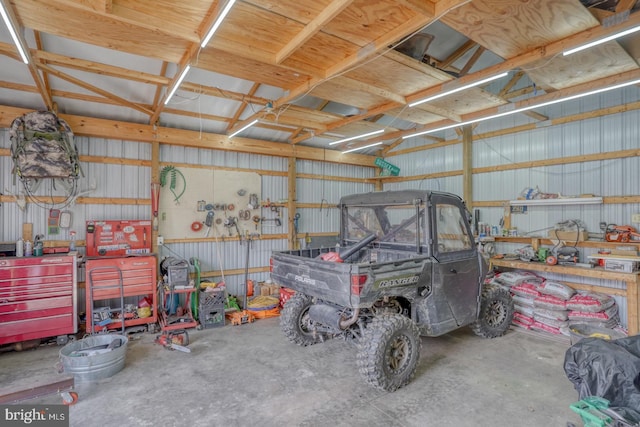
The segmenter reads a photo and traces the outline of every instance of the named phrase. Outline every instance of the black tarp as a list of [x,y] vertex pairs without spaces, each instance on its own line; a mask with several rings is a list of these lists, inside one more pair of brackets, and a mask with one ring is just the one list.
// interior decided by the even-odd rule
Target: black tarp
[[598,338],[585,338],[569,348],[565,354],[564,369],[567,376],[579,394],[579,398],[583,399],[590,396],[598,396],[609,400],[611,409],[633,423],[640,423],[640,335],[609,341]]

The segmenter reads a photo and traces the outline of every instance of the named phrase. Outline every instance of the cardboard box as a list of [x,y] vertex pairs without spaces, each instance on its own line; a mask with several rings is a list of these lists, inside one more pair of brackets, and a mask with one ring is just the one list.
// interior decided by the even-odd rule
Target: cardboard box
[[555,240],[561,240],[569,242],[584,241],[588,239],[588,232],[583,230],[578,232],[576,231],[563,231],[551,230],[547,233],[549,238]]
[[624,260],[604,259],[604,269],[613,271],[630,273],[638,271],[640,264],[638,261]]

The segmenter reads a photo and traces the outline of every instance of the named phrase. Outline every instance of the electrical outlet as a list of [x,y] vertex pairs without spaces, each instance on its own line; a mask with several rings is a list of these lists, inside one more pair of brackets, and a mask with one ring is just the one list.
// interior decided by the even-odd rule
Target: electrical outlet
[[640,213],[637,213],[632,215],[632,222],[635,223],[640,223]]
[[159,246],[163,246],[164,242],[164,237],[162,236],[157,236],[157,245]]

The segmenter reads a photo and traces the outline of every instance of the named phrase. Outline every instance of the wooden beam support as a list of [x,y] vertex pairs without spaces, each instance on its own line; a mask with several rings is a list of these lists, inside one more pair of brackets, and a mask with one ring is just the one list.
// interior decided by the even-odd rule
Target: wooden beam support
[[[326,150],[312,147],[298,146],[283,143],[237,137],[230,139],[225,135],[203,132],[177,129],[119,121],[72,115],[62,114],[60,115],[70,126],[76,135],[99,137],[103,138],[145,142],[150,143],[156,140],[163,144],[236,152],[240,152],[279,157],[294,157],[307,160],[327,161],[331,163],[348,164],[373,167],[375,157],[361,154],[343,154],[334,150]],[[32,110],[0,105],[0,127],[8,128],[15,117],[22,115]]]
[[288,198],[287,202],[288,220],[288,229],[289,249],[299,249],[298,239],[296,227],[293,225],[297,223],[295,218],[296,212],[297,191],[296,182],[297,169],[296,168],[296,158],[291,156],[288,160]]
[[[565,98],[598,89],[612,86],[630,81],[635,80],[640,78],[640,69],[633,69],[633,70],[606,77],[595,81],[580,84],[548,93],[511,104],[510,105],[510,110],[515,110]],[[481,119],[487,117],[506,111],[503,106],[498,106],[467,114],[462,117],[463,122]],[[389,134],[395,136],[409,135],[413,133],[448,126],[455,125],[455,122],[442,120],[410,131],[399,132],[401,135]]]
[[[181,60],[178,64],[177,71],[167,86],[167,90],[164,95],[157,104],[154,104],[153,113],[149,120],[149,124],[154,124],[159,121],[159,117],[165,107],[165,103],[170,92],[174,87],[187,66],[189,66],[194,58],[198,53],[200,49],[200,38],[196,41],[191,43],[182,56]],[[199,27],[197,33],[202,34],[209,29],[214,22],[218,15],[219,9],[221,6],[221,2],[213,2],[210,7]]]
[[477,46],[476,42],[470,39],[469,39],[444,60],[439,64],[439,68],[446,69],[459,59],[470,50]]
[[150,110],[137,104],[112,94],[112,93],[89,84],[81,80],[48,66],[44,64],[39,64],[38,67],[50,74],[74,84],[78,86],[103,96],[104,97],[115,101],[123,106],[128,107],[148,115],[154,114],[151,110]]
[[[229,131],[237,122],[242,113],[244,112],[249,102],[244,99],[242,103],[239,107],[234,115],[229,122],[226,130]],[[260,83],[254,83],[248,93],[248,97],[252,97],[258,89],[260,87]]]
[[473,173],[472,169],[473,165],[473,133],[471,125],[466,125],[462,127],[462,137],[463,141],[462,145],[463,161],[463,199],[466,201],[468,209],[472,212],[473,206]]
[[[23,35],[22,27],[15,15],[11,2],[7,0],[0,0],[9,20],[15,31],[20,45],[27,59],[28,64],[26,64],[29,72],[33,79],[43,100],[45,106],[47,110],[53,111],[54,107],[54,104],[47,86],[35,65],[34,61],[31,55],[28,45],[24,39]],[[17,47],[12,45],[12,51],[17,53]],[[11,56],[13,57],[22,62],[22,59],[15,56]]]
[[286,59],[323,28],[328,23],[332,20],[352,3],[354,0],[334,0],[317,15],[275,55],[275,63],[279,64]]
[[[635,26],[640,25],[640,13],[635,13],[626,21],[609,27],[597,26],[541,47],[533,49],[523,54],[506,60],[502,62],[479,71],[462,77],[456,81],[457,85],[461,86],[500,74],[504,72],[513,70],[535,61],[552,57],[568,49],[579,46],[589,41],[607,36]],[[407,97],[407,102],[409,103],[435,95],[444,91],[443,84],[440,84],[427,89],[416,92]]]
[[461,76],[467,75],[471,68],[476,64],[480,57],[485,51],[486,49],[482,46],[478,46],[478,47],[467,62],[460,71],[459,74]]

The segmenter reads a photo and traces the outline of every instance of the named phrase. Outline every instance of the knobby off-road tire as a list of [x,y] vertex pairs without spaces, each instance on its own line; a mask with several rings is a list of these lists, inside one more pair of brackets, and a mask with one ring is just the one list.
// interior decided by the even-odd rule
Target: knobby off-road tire
[[405,316],[397,314],[378,316],[367,326],[358,346],[357,364],[360,372],[368,383],[376,388],[387,391],[394,391],[410,382],[415,373],[420,354],[421,342],[419,331],[414,322]]
[[320,341],[320,337],[313,334],[313,331],[309,330],[309,308],[312,304],[312,300],[309,296],[299,293],[295,293],[285,304],[281,313],[280,320],[281,329],[284,335],[292,342],[301,346],[308,346],[316,343]]
[[501,288],[494,285],[484,285],[481,298],[481,305],[478,320],[472,324],[472,329],[476,335],[487,338],[494,338],[504,335],[508,329],[512,321],[514,310],[514,304],[510,294],[507,290]]

